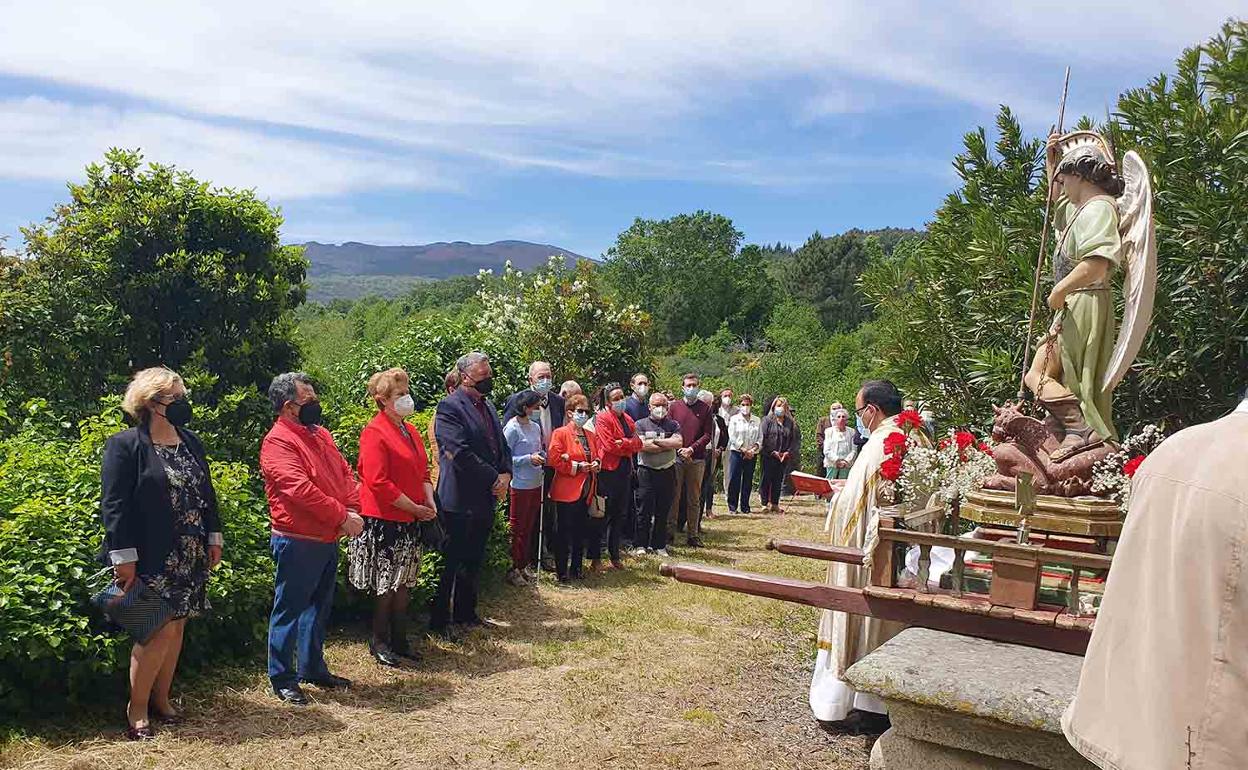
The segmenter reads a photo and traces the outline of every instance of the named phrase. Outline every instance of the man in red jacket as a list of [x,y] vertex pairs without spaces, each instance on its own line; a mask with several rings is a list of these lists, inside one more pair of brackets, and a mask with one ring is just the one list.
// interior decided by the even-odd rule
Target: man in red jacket
[[[274,603],[269,628],[268,671],[274,692],[280,700],[296,705],[306,705],[308,701],[300,687],[301,682],[324,688],[349,687],[350,680],[330,674],[323,657],[325,630],[332,604],[337,569],[338,539],[343,533],[354,538],[362,532],[359,486],[350,467],[337,448],[329,431],[321,426],[321,407],[309,376],[298,371],[275,376],[267,392],[277,417],[261,445],[260,464],[271,514],[271,545],[276,563]],[[298,668],[292,664],[297,645]]]

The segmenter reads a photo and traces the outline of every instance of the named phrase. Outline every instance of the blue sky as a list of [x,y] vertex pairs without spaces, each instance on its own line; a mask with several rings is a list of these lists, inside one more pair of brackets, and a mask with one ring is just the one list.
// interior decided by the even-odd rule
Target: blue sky
[[217,184],[251,188],[284,210],[286,241],[406,243],[517,238],[553,244],[597,257],[635,217],[664,217],[701,208],[729,215],[750,242],[800,242],[816,230],[922,225],[956,183],[950,164],[965,131],[991,123],[999,103],[1013,107],[1033,134],[1042,135],[1055,118],[1064,65],[1073,67],[1068,115],[1102,115],[1119,93],[1169,69],[1180,51],[1214,34],[1238,3],[1106,0],[1083,8],[1048,3],[928,2],[522,2],[333,4],[262,2],[80,4],[0,0],[0,235],[19,248],[18,226],[43,219],[66,196],[64,186],[110,146],[141,147],[149,159],[177,165]]

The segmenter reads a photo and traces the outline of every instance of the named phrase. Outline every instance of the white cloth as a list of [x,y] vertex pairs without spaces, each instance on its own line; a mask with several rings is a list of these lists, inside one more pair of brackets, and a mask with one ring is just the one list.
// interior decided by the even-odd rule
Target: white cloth
[[841,431],[834,425],[827,428],[824,433],[823,441],[824,467],[829,468],[834,468],[837,461],[852,463],[857,451],[854,441],[854,431],[848,427]]
[[547,402],[543,400],[540,407],[540,424],[542,445],[544,449],[548,449],[553,432],[551,412]]
[[[821,615],[818,632],[818,652],[810,689],[809,702],[815,718],[824,721],[844,720],[853,708],[886,714],[882,702],[872,702],[843,681],[844,670],[902,630],[902,624],[826,610]],[[885,459],[884,441],[889,434],[902,432],[892,417],[874,429],[851,471],[843,489],[835,498],[829,520],[832,544],[840,546],[860,547],[867,557],[863,567],[839,563],[831,564],[828,571],[828,584],[861,589],[866,585],[872,550],[878,539],[877,489],[880,481],[879,470]]]
[[1063,732],[1078,752],[1104,770],[1240,769],[1248,762],[1248,643],[1248,464],[1248,407],[1213,422],[1188,428],[1166,439],[1139,467],[1132,480],[1130,505],[1081,672],[1077,694],[1061,719]]
[[732,451],[741,451],[759,445],[761,440],[761,420],[756,416],[751,415],[747,418],[744,414],[739,413],[732,416],[728,424],[729,441],[728,448]]

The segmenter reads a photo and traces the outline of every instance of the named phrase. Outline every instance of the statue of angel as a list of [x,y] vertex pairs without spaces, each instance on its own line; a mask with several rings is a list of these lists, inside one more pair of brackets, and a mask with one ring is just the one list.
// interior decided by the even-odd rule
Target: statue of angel
[[[1055,203],[1055,231],[1057,243],[1053,259],[1054,283],[1047,302],[1056,315],[1048,332],[1042,337],[1024,382],[1048,413],[1047,425],[1061,442],[1049,458],[1057,464],[1078,453],[1119,439],[1112,417],[1112,391],[1128,371],[1141,346],[1150,323],[1156,283],[1156,246],[1150,178],[1142,158],[1133,150],[1124,156],[1120,174],[1113,152],[1103,137],[1088,130],[1049,137],[1046,154],[1048,179],[1061,192]],[[1110,280],[1115,269],[1123,271],[1124,308],[1121,328],[1115,336],[1115,306]]]

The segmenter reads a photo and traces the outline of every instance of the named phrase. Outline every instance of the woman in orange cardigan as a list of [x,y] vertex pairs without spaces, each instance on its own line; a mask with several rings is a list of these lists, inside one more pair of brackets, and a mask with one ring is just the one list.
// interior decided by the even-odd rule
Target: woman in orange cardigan
[[628,510],[633,498],[632,480],[633,458],[642,447],[642,439],[638,437],[634,420],[625,411],[625,393],[618,383],[611,383],[603,387],[601,411],[594,417],[595,433],[601,452],[602,468],[598,478],[599,492],[606,500],[604,517],[591,521],[588,545],[592,572],[602,571],[601,550],[604,529],[607,536],[607,547],[613,569],[622,569],[621,538]]
[[578,394],[566,399],[567,423],[553,432],[548,451],[548,462],[554,469],[555,473],[550,492],[550,498],[556,502],[557,520],[554,544],[556,571],[560,584],[567,584],[573,579],[583,579],[582,567],[586,532],[589,524],[589,506],[597,492],[597,473],[600,468],[600,452],[595,434],[585,430],[584,425],[592,417],[588,399]]

